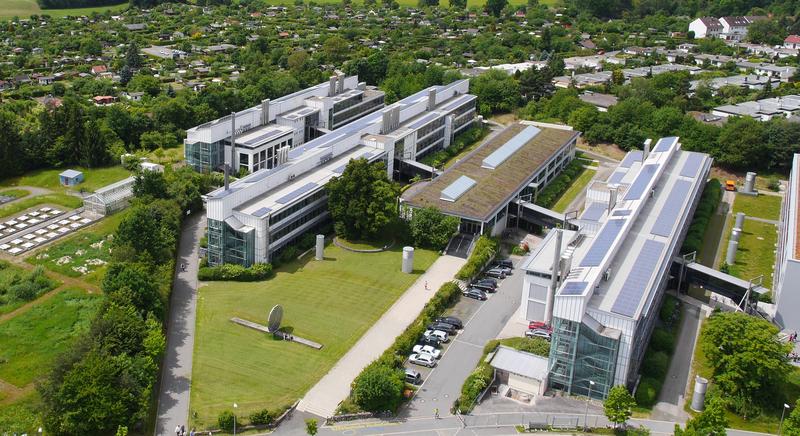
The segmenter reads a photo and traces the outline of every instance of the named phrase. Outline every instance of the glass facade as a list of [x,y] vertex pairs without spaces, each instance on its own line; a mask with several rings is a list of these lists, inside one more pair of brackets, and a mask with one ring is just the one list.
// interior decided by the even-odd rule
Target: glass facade
[[333,108],[332,123],[332,130],[350,121],[355,117],[372,112],[378,108],[383,107],[384,103],[384,94],[379,95],[372,99],[364,101],[364,94],[336,103]]
[[549,375],[548,380],[549,388],[573,394],[588,396],[599,399],[604,399],[613,385],[619,344],[619,340],[600,335],[587,325],[577,322],[559,318],[554,318],[553,331],[549,361]]
[[185,156],[188,165],[192,166],[197,171],[208,173],[213,171],[224,163],[224,145],[220,142],[211,143],[195,142],[195,143],[185,143]]
[[234,263],[249,267],[254,263],[254,255],[255,231],[241,232],[233,229],[225,223],[217,220],[208,219],[208,260],[210,265],[218,265],[224,263]]

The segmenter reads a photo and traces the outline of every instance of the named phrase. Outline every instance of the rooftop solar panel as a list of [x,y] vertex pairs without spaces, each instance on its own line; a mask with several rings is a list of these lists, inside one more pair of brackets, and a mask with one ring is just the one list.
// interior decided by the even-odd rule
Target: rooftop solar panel
[[625,171],[616,171],[608,178],[607,182],[613,184],[622,182],[621,181],[627,172]]
[[275,201],[280,204],[285,204],[290,202],[294,200],[303,194],[310,191],[318,186],[316,183],[310,182],[298,188],[286,195]]
[[634,266],[625,281],[612,307],[611,311],[618,314],[629,317],[634,316],[646,291],[651,278],[660,260],[664,246],[664,243],[652,240],[646,240],[635,262]]
[[417,129],[432,121],[440,117],[439,113],[427,113],[427,114],[407,125],[408,128],[413,129]]
[[618,238],[626,219],[615,219],[607,221],[595,238],[593,243],[580,263],[580,267],[594,267],[599,266],[606,254],[610,251],[612,243]]
[[623,209],[621,210],[617,210],[613,211],[612,215],[615,216],[628,216],[630,215],[632,211],[627,209]]
[[476,184],[476,181],[466,176],[462,175],[457,179],[441,191],[440,199],[453,202],[459,198]]
[[607,204],[596,202],[590,204],[585,210],[580,218],[583,220],[593,221],[596,222],[600,220],[607,209]]
[[580,282],[571,282],[567,281],[561,289],[559,293],[561,295],[582,295],[589,283],[584,281]]
[[270,130],[256,137],[243,142],[237,141],[237,144],[248,146],[254,146],[259,145],[275,137],[281,136],[281,134],[291,132],[284,132],[278,129],[270,129]]
[[332,172],[338,174],[342,174],[344,171],[347,165],[348,164],[344,164],[332,170]]
[[665,137],[660,139],[659,140],[654,148],[654,152],[664,152],[668,151],[677,143],[678,139],[677,137]]
[[625,168],[630,168],[634,162],[642,162],[643,151],[633,151],[628,153],[618,167]]
[[683,166],[680,172],[680,175],[686,177],[696,177],[701,166],[704,160],[704,155],[697,153],[689,152],[686,161]]
[[693,182],[682,180],[677,180],[674,186],[667,197],[666,201],[661,209],[661,211],[651,229],[651,233],[657,235],[667,237],[672,233],[672,230],[676,223],[679,215],[688,196]]
[[258,217],[262,217],[268,213],[272,209],[265,207],[263,207],[253,212],[252,215]]
[[534,126],[528,126],[485,158],[482,163],[482,168],[495,169],[512,155],[540,133],[540,129]]
[[631,200],[639,200],[656,173],[660,165],[658,164],[647,164],[642,167],[641,171],[634,181],[633,183],[626,193],[625,198],[626,201]]

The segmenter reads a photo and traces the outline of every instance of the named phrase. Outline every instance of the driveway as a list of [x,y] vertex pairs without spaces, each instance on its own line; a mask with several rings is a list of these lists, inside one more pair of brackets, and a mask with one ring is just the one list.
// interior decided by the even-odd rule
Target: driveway
[[[155,435],[173,435],[176,425],[188,425],[194,337],[195,330],[197,277],[199,265],[199,242],[203,234],[206,218],[204,213],[195,213],[184,222],[178,250],[176,274],[171,295],[169,319],[167,327],[167,337],[166,352],[162,364],[157,420]],[[182,262],[186,267],[186,271],[181,271],[179,266]]]
[[[501,282],[496,293],[490,295],[487,301],[481,302],[465,298],[456,306],[454,315],[460,317],[465,323],[463,330],[453,338],[436,367],[427,374],[415,397],[399,413],[402,418],[415,418],[430,417],[434,415],[434,409],[438,408],[440,416],[449,416],[451,406],[460,393],[463,382],[474,369],[482,356],[484,344],[497,337],[519,305],[524,272],[515,268],[512,275]],[[420,368],[412,364],[415,370]]]

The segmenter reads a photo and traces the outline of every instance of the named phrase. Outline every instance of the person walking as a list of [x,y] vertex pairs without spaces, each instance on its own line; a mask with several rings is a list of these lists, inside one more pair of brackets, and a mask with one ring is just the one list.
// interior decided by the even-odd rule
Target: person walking
[[175,430],[176,436],[181,436],[181,429],[180,425],[177,425]]
[[186,435],[185,426],[183,425],[181,425],[181,436],[185,436]]
[[434,412],[435,419],[440,419],[439,413],[439,409],[435,407]]

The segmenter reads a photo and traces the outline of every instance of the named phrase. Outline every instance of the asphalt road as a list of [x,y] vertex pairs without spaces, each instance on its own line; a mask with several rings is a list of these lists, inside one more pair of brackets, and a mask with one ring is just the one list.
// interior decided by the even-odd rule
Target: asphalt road
[[415,365],[409,366],[420,371],[425,378],[416,395],[399,413],[401,417],[410,418],[433,417],[434,409],[438,408],[440,416],[449,416],[452,404],[459,396],[463,382],[476,366],[482,355],[484,345],[499,334],[509,319],[519,307],[524,272],[515,268],[512,275],[501,282],[496,293],[490,295],[487,301],[483,302],[465,298],[455,307],[454,315],[459,316],[465,324],[464,329],[450,341],[436,367],[428,373]]

